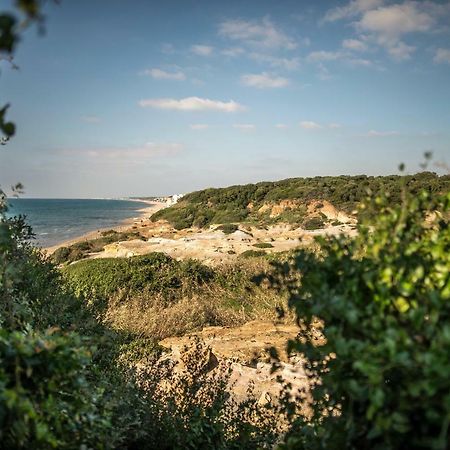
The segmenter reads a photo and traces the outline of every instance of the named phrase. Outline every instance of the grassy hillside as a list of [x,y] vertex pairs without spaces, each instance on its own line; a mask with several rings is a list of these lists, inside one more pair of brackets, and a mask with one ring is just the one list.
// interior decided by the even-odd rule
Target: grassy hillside
[[65,282],[77,295],[86,300],[96,317],[101,318],[116,330],[145,336],[157,340],[170,336],[179,335],[201,329],[206,326],[236,326],[257,319],[267,320],[276,318],[276,308],[285,306],[284,298],[272,290],[258,286],[253,277],[262,273],[270,273],[271,269],[268,258],[245,258],[238,261],[233,265],[223,265],[212,269],[195,260],[178,261],[162,253],[151,253],[147,255],[128,258],[95,259],[82,261],[64,268],[63,273]]
[[[358,203],[365,198],[368,192],[377,193],[382,191],[389,194],[393,204],[399,204],[403,185],[413,194],[423,189],[432,192],[446,192],[450,190],[450,175],[440,177],[431,172],[423,172],[415,175],[405,176],[349,176],[302,178],[295,178],[272,182],[265,182],[214,189],[206,189],[188,194],[176,206],[158,211],[152,216],[153,220],[165,219],[178,229],[194,226],[203,227],[213,224],[248,222],[257,225],[265,225],[280,222],[303,224],[307,218],[306,205],[313,200],[328,201],[337,208],[348,213],[354,210]],[[285,200],[295,201],[286,207],[275,217],[271,216],[268,206],[277,204]]]

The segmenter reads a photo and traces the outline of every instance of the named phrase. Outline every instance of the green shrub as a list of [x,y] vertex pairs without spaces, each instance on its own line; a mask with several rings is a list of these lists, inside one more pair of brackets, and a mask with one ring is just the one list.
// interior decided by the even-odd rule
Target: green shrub
[[[206,189],[185,195],[182,201],[172,207],[160,210],[152,216],[152,220],[165,219],[178,229],[194,226],[205,227],[212,224],[240,222],[248,222],[262,226],[273,223],[284,222],[299,225],[304,221],[307,203],[315,200],[330,201],[335,207],[351,214],[370,191],[375,194],[382,192],[389,193],[392,205],[401,204],[401,187],[405,186],[406,190],[413,195],[424,189],[433,194],[447,192],[450,185],[450,175],[440,177],[433,173],[425,172],[413,175],[403,176],[394,175],[373,177],[364,175],[353,176],[294,178],[272,182],[266,182],[216,189]],[[282,212],[278,217],[270,217],[270,213],[261,214],[257,211],[264,205],[272,205],[287,199],[296,200],[299,206]],[[373,216],[374,210],[365,210],[364,215]]]
[[265,256],[266,254],[266,252],[262,250],[254,250],[250,249],[243,252],[238,256],[244,258],[249,258]]
[[139,232],[134,231],[118,232],[114,230],[109,230],[101,233],[102,237],[94,239],[77,242],[68,247],[59,247],[52,255],[52,259],[55,264],[71,263],[86,258],[91,253],[95,253],[102,252],[106,245],[116,242],[137,239],[146,240]]
[[128,258],[107,258],[81,261],[64,269],[64,276],[69,286],[73,289],[75,293],[93,301],[100,300],[99,307],[103,305],[103,301],[120,292],[125,297],[130,295],[159,293],[169,301],[181,298],[187,291],[192,290],[199,284],[206,283],[214,278],[214,271],[200,263],[192,260],[180,262],[163,253],[155,252],[147,255]]
[[58,265],[63,263],[69,260],[69,257],[71,252],[69,248],[67,247],[59,247],[52,255],[52,259],[54,263]]
[[323,219],[319,217],[313,217],[303,222],[303,225],[302,225],[305,230],[310,230],[323,229],[325,224],[324,223]]
[[[437,199],[425,191],[407,199],[400,207],[392,207],[390,200],[377,197],[373,204],[366,203],[366,207],[379,209],[376,220],[359,225],[356,238],[335,237],[328,240],[321,239],[321,254],[299,251],[289,265],[280,265],[277,286],[290,292],[290,304],[305,327],[298,342],[292,343],[292,347],[306,355],[313,388],[313,413],[310,422],[297,423],[282,448],[309,449],[417,449],[422,448],[447,449],[450,441],[449,427],[450,407],[450,254],[450,193]],[[317,317],[323,322],[324,345],[317,345],[313,327]]]
[[269,248],[273,248],[273,245],[271,243],[261,242],[262,243],[257,243],[253,244],[254,247],[264,249]]
[[87,367],[90,362],[90,355],[80,338],[74,334],[63,335],[50,332],[40,333],[29,330],[9,332],[3,329],[0,333],[0,440],[2,448],[32,448],[36,449],[93,447],[102,448],[113,444],[114,440],[111,423],[111,412],[102,398],[101,386],[95,387],[87,379]]
[[217,227],[217,230],[223,231],[226,234],[231,234],[238,230],[239,229],[238,225],[230,223],[227,223]]

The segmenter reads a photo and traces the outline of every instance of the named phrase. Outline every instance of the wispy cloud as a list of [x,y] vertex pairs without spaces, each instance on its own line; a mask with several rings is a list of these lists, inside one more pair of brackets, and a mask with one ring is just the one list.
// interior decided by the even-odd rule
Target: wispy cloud
[[377,66],[374,62],[368,59],[362,58],[348,58],[344,61],[347,63],[351,66],[370,67],[377,67],[377,69],[382,70],[382,66]]
[[230,47],[232,48],[227,48],[222,50],[221,52],[224,56],[233,57],[241,56],[241,55],[245,54],[245,50],[243,48],[239,47]]
[[238,129],[242,131],[254,131],[256,128],[254,124],[233,124],[233,128]]
[[342,47],[348,50],[360,52],[365,52],[368,48],[367,44],[363,41],[358,39],[344,39],[342,43]]
[[199,44],[196,45],[192,45],[190,48],[190,51],[195,54],[199,56],[204,56],[204,57],[212,55],[215,49],[211,46]]
[[248,74],[241,76],[241,82],[243,85],[257,88],[261,89],[268,88],[280,88],[285,87],[289,85],[289,80],[286,78],[271,75],[265,72],[259,74]]
[[73,149],[64,149],[60,151],[60,154],[74,156],[83,156],[94,159],[111,160],[119,161],[126,160],[133,160],[137,162],[147,159],[158,157],[172,156],[178,154],[185,147],[179,143],[164,143],[148,142],[141,145],[135,146],[118,146],[100,147]]
[[309,54],[307,58],[309,62],[316,62],[331,61],[339,59],[343,56],[343,53],[339,51],[326,51],[320,50],[322,51],[314,51],[310,53]]
[[292,50],[297,47],[296,41],[279,28],[273,24],[270,18],[266,17],[261,20],[256,20],[250,21],[238,19],[226,20],[219,24],[219,35],[228,39],[241,42],[243,44],[254,47],[273,49],[283,49]]
[[407,34],[430,32],[435,30],[439,22],[450,16],[450,3],[446,2],[442,4],[426,0],[422,1],[406,0],[401,3],[389,3],[383,0],[353,0],[345,5],[328,10],[322,22],[332,22],[340,20],[352,20],[352,25],[359,34],[359,38],[363,37],[364,42],[360,39],[348,39],[343,42],[343,47],[350,50],[365,51],[365,46],[369,40],[385,49],[392,59],[399,61],[409,60],[417,48],[405,42],[404,38]]
[[312,121],[301,121],[299,125],[300,125],[301,128],[308,130],[317,130],[322,128],[322,124],[321,126],[319,123]]
[[189,97],[181,99],[164,98],[156,99],[144,99],[138,102],[141,107],[149,107],[168,110],[189,111],[209,111],[232,112],[236,112],[244,110],[244,106],[232,100],[226,102],[204,98],[194,97]]
[[207,124],[191,124],[190,127],[193,130],[200,131],[205,130],[209,128],[209,125]]
[[162,80],[176,80],[181,81],[186,79],[186,75],[181,71],[169,72],[161,69],[155,68],[151,68],[153,69],[148,69],[142,72],[145,76],[146,75],[150,76],[155,79]]
[[[307,57],[307,62],[317,64],[319,69],[319,78],[326,79],[330,78],[328,70],[323,64],[335,61],[341,62],[351,66],[370,67],[374,67],[376,66],[374,62],[366,58],[355,57],[354,53],[345,48],[334,51],[327,51],[323,50],[311,52]],[[356,46],[354,43],[350,44],[346,44]]]
[[400,135],[398,131],[384,131],[370,130],[369,132],[364,135],[367,137],[384,137]]
[[88,116],[83,116],[82,115],[81,120],[87,123],[93,124],[97,124],[101,122],[101,119],[97,116],[90,115]]
[[249,57],[253,60],[260,63],[268,64],[274,68],[278,68],[286,70],[297,70],[300,66],[301,62],[299,57],[285,58],[287,57],[280,57],[265,53],[254,52],[249,53]]
[[440,48],[436,50],[435,55],[433,59],[434,62],[439,64],[440,63],[445,63],[450,64],[450,49],[442,48]]
[[378,7],[383,5],[384,0],[352,0],[346,5],[333,8],[327,11],[323,19],[324,22],[333,22],[344,19],[349,19],[354,17],[361,13]]
[[288,125],[287,124],[279,123],[274,126],[278,129],[282,129],[283,130],[288,128]]
[[301,121],[299,125],[300,125],[300,127],[306,130],[310,130],[331,129],[336,129],[341,128],[341,125],[337,123],[331,123],[327,125],[324,125],[314,121]]

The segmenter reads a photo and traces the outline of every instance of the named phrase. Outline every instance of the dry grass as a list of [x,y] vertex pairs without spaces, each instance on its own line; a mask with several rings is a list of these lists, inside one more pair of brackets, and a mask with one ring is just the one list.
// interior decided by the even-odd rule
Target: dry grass
[[[136,295],[125,299],[119,293],[110,298],[103,316],[105,323],[117,330],[129,332],[160,340],[173,336],[179,336],[211,326],[235,327],[253,320],[279,320],[277,312],[280,308],[287,310],[287,300],[265,286],[258,286],[250,280],[254,276],[270,269],[266,260],[254,260],[224,265],[219,268],[219,277],[212,283],[202,285],[193,290],[188,280],[183,281],[186,286],[181,286],[179,291],[183,293],[183,298],[170,302],[162,295],[156,293]],[[293,322],[294,318],[291,313],[283,319],[287,322]]]

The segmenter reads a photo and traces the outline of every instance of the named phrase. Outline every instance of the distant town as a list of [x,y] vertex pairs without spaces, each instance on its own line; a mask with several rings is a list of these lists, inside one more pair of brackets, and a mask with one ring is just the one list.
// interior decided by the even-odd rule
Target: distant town
[[135,200],[139,200],[152,201],[156,202],[165,203],[167,207],[171,206],[177,203],[184,195],[185,194],[175,194],[168,196],[146,197],[130,197],[130,199]]

